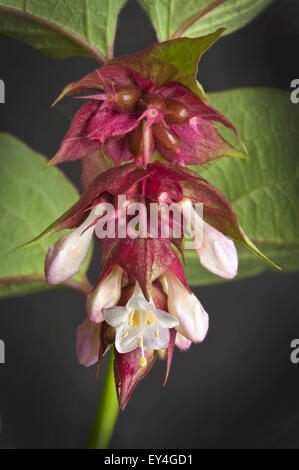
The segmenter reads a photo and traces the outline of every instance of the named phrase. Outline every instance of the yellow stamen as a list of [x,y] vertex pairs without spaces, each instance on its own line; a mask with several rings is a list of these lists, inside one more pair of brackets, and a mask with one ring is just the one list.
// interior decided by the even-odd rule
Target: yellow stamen
[[143,367],[147,365],[147,359],[143,356],[142,356],[139,361],[140,365]]
[[139,338],[138,343],[138,347],[141,348],[143,347],[143,338],[141,338],[143,337]]
[[155,314],[151,311],[147,310],[146,313],[146,326],[150,326],[151,325],[156,321],[156,318]]
[[128,331],[126,331],[122,334],[122,338],[126,338],[128,335]]
[[129,314],[128,323],[129,326],[134,326],[138,327],[139,325],[139,319],[138,310],[134,310],[136,311],[132,312]]
[[159,335],[158,330],[155,331],[155,336],[158,337]]

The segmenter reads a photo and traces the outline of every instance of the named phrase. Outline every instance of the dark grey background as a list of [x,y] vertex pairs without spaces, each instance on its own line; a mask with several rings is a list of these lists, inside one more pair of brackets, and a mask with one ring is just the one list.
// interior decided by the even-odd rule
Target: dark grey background
[[[165,364],[158,362],[151,373],[137,388],[125,412],[121,413],[112,443],[115,448],[299,448],[299,367],[290,362],[290,340],[299,337],[298,302],[298,275],[267,273],[256,278],[197,289],[196,293],[210,313],[211,325],[207,340],[201,346],[194,345],[188,353],[175,352],[172,371],[166,389],[161,388]],[[76,363],[75,338],[77,325],[84,319],[85,299],[78,293],[64,288],[53,291],[1,301],[0,336],[6,343],[7,365],[0,365],[0,404],[3,428],[0,444],[1,448],[81,448],[85,446],[100,392],[101,380],[96,381],[94,368],[86,369]],[[0,36],[0,77],[7,85],[6,105],[0,105],[0,128],[14,134],[45,155],[53,155],[66,131],[74,108],[70,99],[52,110],[49,105],[65,85],[93,69],[97,65],[92,59],[74,58],[61,61],[50,59],[18,41]],[[271,7],[244,29],[220,40],[205,56],[200,66],[200,80],[208,91],[255,85],[272,86],[288,89],[293,78],[298,78],[299,32],[299,5],[297,0],[277,0]],[[116,55],[133,53],[156,42],[154,32],[143,10],[132,0],[121,13],[116,42]],[[79,182],[79,164],[63,165],[66,173],[75,183]],[[93,281],[98,277],[98,253],[89,273]]]

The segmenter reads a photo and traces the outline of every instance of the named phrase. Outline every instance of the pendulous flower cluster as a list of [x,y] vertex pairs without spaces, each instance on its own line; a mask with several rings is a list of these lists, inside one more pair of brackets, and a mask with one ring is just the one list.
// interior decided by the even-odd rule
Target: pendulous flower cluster
[[[136,385],[149,371],[157,357],[167,358],[166,384],[175,345],[182,350],[187,350],[191,344],[203,341],[208,331],[209,317],[205,309],[189,288],[179,256],[183,257],[185,233],[175,236],[175,216],[168,218],[168,237],[163,235],[165,221],[163,209],[174,204],[181,215],[181,224],[186,223],[196,237],[197,226],[201,227],[201,242],[195,249],[201,264],[214,274],[231,280],[238,272],[238,258],[234,240],[249,246],[248,239],[240,227],[237,217],[227,199],[205,179],[185,166],[191,164],[206,164],[219,157],[242,157],[241,153],[222,137],[216,125],[224,125],[238,135],[232,123],[209,104],[202,92],[195,92],[182,81],[169,78],[169,73],[165,73],[165,80],[160,79],[164,72],[160,61],[148,68],[148,56],[146,52],[131,58],[119,59],[68,85],[59,98],[84,92],[80,99],[89,100],[77,112],[59,149],[48,165],[82,159],[82,184],[84,191],[77,203],[48,228],[37,240],[52,232],[67,229],[71,230],[48,249],[45,265],[46,278],[49,285],[61,284],[75,275],[86,257],[93,239],[101,245],[102,267],[99,281],[87,298],[87,317],[77,330],[77,353],[79,362],[87,367],[99,362],[112,345],[115,355],[114,369],[116,386],[120,407],[124,409]],[[146,209],[137,223],[130,208],[139,202]],[[150,225],[149,215],[152,205],[156,206],[157,222],[154,233]],[[198,203],[203,204],[203,213],[195,210]],[[112,224],[115,230],[112,237],[108,227]],[[121,206],[118,202],[120,196],[124,198]],[[157,63],[162,71],[156,74]],[[146,228],[141,230],[142,219]]]

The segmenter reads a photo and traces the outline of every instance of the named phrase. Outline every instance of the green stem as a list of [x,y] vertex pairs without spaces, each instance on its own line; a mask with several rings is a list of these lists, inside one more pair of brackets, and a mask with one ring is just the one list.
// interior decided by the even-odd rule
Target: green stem
[[90,434],[87,449],[104,449],[108,448],[114,429],[119,409],[115,387],[113,364],[114,358],[113,348],[111,348],[108,361],[101,395],[92,429]]

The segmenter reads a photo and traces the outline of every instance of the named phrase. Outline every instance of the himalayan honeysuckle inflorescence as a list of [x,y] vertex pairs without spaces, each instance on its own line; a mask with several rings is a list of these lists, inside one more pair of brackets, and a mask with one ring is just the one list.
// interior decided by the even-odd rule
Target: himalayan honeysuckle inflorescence
[[[88,252],[92,238],[100,244],[102,255],[102,268],[99,281],[87,298],[87,319],[78,327],[77,340],[78,361],[86,366],[100,363],[103,355],[113,345],[115,354],[114,369],[116,386],[120,407],[124,409],[136,385],[149,371],[157,356],[167,359],[166,383],[175,345],[182,350],[189,349],[191,342],[203,342],[208,330],[209,318],[205,309],[189,288],[179,256],[183,258],[184,234],[174,237],[174,218],[168,218],[169,226],[168,237],[162,236],[163,220],[162,206],[176,204],[192,230],[196,228],[196,221],[201,220],[202,240],[196,251],[200,261],[205,268],[219,276],[230,279],[237,275],[238,257],[234,242],[240,242],[263,257],[241,229],[236,215],[227,199],[207,181],[186,166],[206,164],[221,157],[245,157],[242,153],[223,138],[218,129],[221,124],[239,136],[233,124],[209,104],[201,88],[196,82],[198,56],[214,42],[221,32],[217,32],[204,38],[167,41],[133,56],[115,59],[65,88],[60,97],[87,92],[79,98],[87,101],[76,114],[58,151],[47,165],[82,159],[82,184],[84,192],[76,204],[34,240],[34,244],[53,231],[71,230],[48,249],[44,271],[49,285],[61,284],[77,273]],[[134,237],[128,227],[134,216],[126,210],[132,204],[141,203],[145,209],[142,220],[148,222],[150,206],[156,204],[157,224],[155,237],[148,228]],[[196,45],[200,51],[192,63],[193,71],[181,69],[175,54],[192,46],[193,56]],[[113,236],[101,237],[104,227],[119,222]],[[194,208],[197,203],[204,205],[201,215]],[[126,198],[122,207],[118,205],[119,196]],[[115,209],[112,213],[107,210],[108,205]]]

